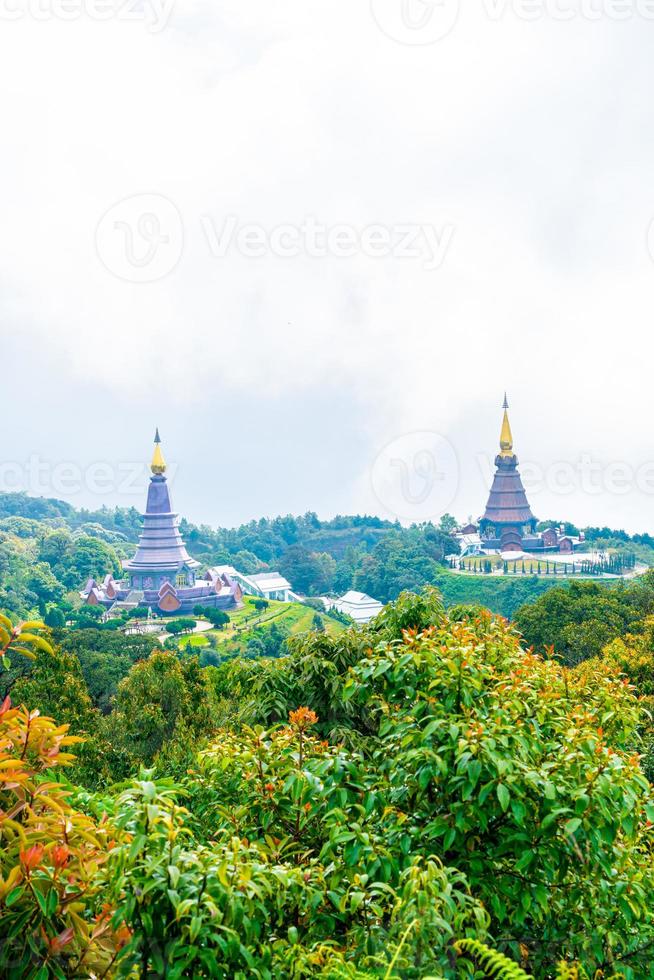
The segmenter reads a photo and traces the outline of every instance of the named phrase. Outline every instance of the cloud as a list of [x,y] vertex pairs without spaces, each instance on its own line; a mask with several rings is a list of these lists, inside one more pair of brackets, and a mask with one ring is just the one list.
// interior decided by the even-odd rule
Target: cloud
[[[1,335],[31,337],[31,358],[53,365],[73,401],[91,388],[150,437],[149,405],[166,405],[179,421],[181,436],[220,404],[248,405],[263,424],[247,434],[255,457],[270,440],[279,447],[278,485],[295,507],[383,510],[369,485],[375,459],[384,446],[410,432],[435,431],[453,443],[460,465],[460,490],[451,508],[460,513],[481,511],[485,490],[476,455],[494,453],[503,390],[511,390],[521,454],[548,464],[589,452],[609,463],[625,458],[636,464],[651,456],[649,375],[653,262],[647,250],[647,228],[654,214],[648,96],[652,71],[641,19],[559,22],[546,15],[533,24],[509,11],[494,19],[487,4],[461,9],[455,28],[444,39],[424,47],[397,43],[380,30],[366,3],[199,1],[175,5],[165,28],[153,34],[145,21],[23,18],[3,25],[0,37],[0,79],[5,150],[0,165],[5,190],[0,255],[3,272]],[[125,281],[108,268],[96,235],[103,214],[137,232],[138,209],[126,218],[120,202],[140,196],[163,195],[180,215],[183,231],[178,259],[166,274],[147,282]],[[300,230],[300,253],[289,258],[270,250],[270,237],[281,225],[301,230],[307,220],[348,228],[358,241],[374,225],[394,234],[405,225],[453,230],[438,269],[426,269],[424,248],[416,257],[312,255]],[[327,462],[338,486],[311,487],[300,500],[282,453],[296,452],[265,425],[267,406],[283,398],[290,428],[311,417],[316,439],[337,423],[359,453],[343,470],[339,440],[326,440]],[[639,527],[649,526],[652,499],[645,493],[589,495],[580,489],[563,499],[545,489],[535,510]],[[212,253],[206,222],[220,233],[229,216],[264,233],[268,251],[254,258],[233,244],[222,258]],[[33,392],[16,422],[25,443],[35,443],[49,392]],[[264,483],[242,511],[233,506],[235,520],[270,512]],[[166,216],[144,209],[161,222],[135,243],[146,256],[149,233],[170,238]],[[199,450],[191,438],[175,454],[199,466]],[[234,497],[248,474],[231,473]],[[342,411],[330,415],[330,394],[336,390]],[[83,454],[84,430],[71,440]]]

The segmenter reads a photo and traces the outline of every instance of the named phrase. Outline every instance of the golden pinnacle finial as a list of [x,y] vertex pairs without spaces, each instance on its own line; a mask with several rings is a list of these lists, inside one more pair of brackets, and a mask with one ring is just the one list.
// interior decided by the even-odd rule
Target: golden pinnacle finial
[[513,456],[513,438],[508,416],[508,400],[505,392],[503,407],[504,413],[500,438],[500,447],[501,451],[500,455],[505,458]]
[[166,469],[166,464],[161,447],[161,441],[157,427],[154,441],[155,445],[151,465],[151,470],[154,475],[163,475]]

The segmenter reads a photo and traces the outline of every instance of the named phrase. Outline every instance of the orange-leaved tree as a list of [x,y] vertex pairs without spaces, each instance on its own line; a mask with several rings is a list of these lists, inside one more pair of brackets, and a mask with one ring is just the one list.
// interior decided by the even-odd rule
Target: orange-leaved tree
[[[74,809],[67,786],[57,778],[57,771],[74,760],[66,750],[81,739],[68,735],[68,727],[21,706],[13,707],[8,696],[0,707],[0,975],[10,978],[38,978],[103,975],[110,969],[124,937],[116,936],[111,929],[111,910],[101,906],[99,871],[109,849],[108,828]],[[50,651],[42,623],[30,622],[14,627],[8,618],[0,614],[0,657],[6,669],[14,652],[33,659],[36,651]]]

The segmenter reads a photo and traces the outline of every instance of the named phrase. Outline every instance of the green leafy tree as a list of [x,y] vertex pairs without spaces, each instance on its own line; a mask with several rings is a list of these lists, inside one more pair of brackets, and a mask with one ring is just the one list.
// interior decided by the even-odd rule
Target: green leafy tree
[[458,521],[451,514],[447,513],[440,518],[438,527],[440,531],[447,535],[450,535],[458,529]]
[[637,583],[615,587],[587,582],[573,582],[568,585],[551,589],[535,601],[521,606],[515,614],[515,622],[528,646],[533,646],[538,653],[553,651],[564,663],[573,664],[600,654],[604,646],[612,640],[629,632],[638,632],[646,616],[654,613],[654,577],[649,573]]
[[337,568],[335,559],[326,552],[313,552],[300,545],[290,545],[284,553],[280,562],[280,571],[292,584],[294,589],[310,595],[317,595],[331,591],[334,583]]
[[229,614],[223,610],[217,609],[211,609],[207,617],[213,626],[218,629],[224,629],[229,624],[230,620]]
[[56,603],[63,599],[65,592],[64,587],[53,574],[47,564],[37,563],[31,567],[26,577],[26,587],[34,596],[40,608],[45,610],[48,603]]
[[40,651],[26,673],[17,678],[10,691],[14,703],[22,704],[31,710],[39,710],[50,717],[64,718],[75,735],[96,730],[98,717],[88,693],[79,662],[74,655],[65,652],[56,647],[48,651]]
[[58,606],[51,606],[45,613],[44,621],[47,626],[51,628],[59,629],[65,627],[65,617],[63,612]]
[[315,613],[312,622],[312,629],[317,632],[325,632],[325,627],[324,622],[322,617],[319,613]]
[[[408,816],[402,832],[447,855],[447,861],[464,873],[473,892],[491,913],[493,933],[514,937],[506,949],[515,953],[522,944],[536,973],[543,976],[552,957],[580,959],[586,966],[601,970],[645,955],[642,928],[651,865],[639,850],[654,812],[648,784],[631,749],[639,720],[639,706],[615,672],[600,666],[575,675],[553,663],[524,653],[510,627],[484,617],[454,626],[446,623],[431,633],[405,633],[403,641],[381,647],[354,668],[346,693],[359,704],[378,704],[381,744],[374,757],[390,788],[389,804]],[[618,891],[627,888],[633,904],[616,902]]]
[[148,657],[157,643],[151,636],[132,635],[128,636],[91,628],[90,629],[58,630],[54,631],[54,637],[58,646],[76,657],[80,664],[83,677],[93,704],[106,714],[111,708],[119,683],[129,672],[134,663]]
[[315,714],[302,707],[291,714],[289,726],[270,732],[261,730],[226,733],[203,756],[193,776],[189,810],[180,806],[173,789],[143,779],[118,800],[118,824],[133,845],[120,847],[112,856],[112,890],[133,937],[124,954],[124,966],[142,975],[171,973],[196,976],[360,977],[338,950],[346,936],[351,956],[377,968],[373,976],[400,976],[388,967],[393,960],[409,979],[432,973],[443,977],[466,976],[471,962],[463,952],[459,963],[449,947],[453,936],[486,936],[487,914],[471,896],[461,875],[444,867],[437,858],[397,860],[389,856],[380,819],[382,801],[366,791],[366,779],[359,760],[310,736]]
[[[23,706],[13,707],[8,696],[0,706],[0,931],[0,975],[30,980],[108,974],[119,952],[120,940],[111,928],[111,914],[102,911],[100,869],[109,852],[107,830],[72,805],[69,791],[53,774],[75,760],[67,750],[81,739],[68,734],[68,727]],[[8,618],[0,614],[0,660],[4,669],[16,655],[33,659],[56,656],[43,634],[43,624],[33,621],[14,627]]]
[[183,617],[178,619],[172,620],[166,623],[166,628],[167,632],[174,636],[193,631],[196,625],[196,621],[193,618]]
[[179,658],[173,653],[162,651],[152,653],[149,659],[136,663],[126,678],[119,683],[115,711],[112,717],[112,727],[117,734],[118,744],[123,744],[128,756],[149,765],[167,741],[204,737],[212,729],[211,690],[195,656]]

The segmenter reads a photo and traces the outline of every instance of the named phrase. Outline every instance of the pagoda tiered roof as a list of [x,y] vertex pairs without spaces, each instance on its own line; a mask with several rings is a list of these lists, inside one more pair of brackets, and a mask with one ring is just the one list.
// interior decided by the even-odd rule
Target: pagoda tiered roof
[[518,459],[513,450],[513,439],[508,414],[508,402],[505,394],[503,409],[504,413],[500,438],[500,452],[495,460],[496,469],[487,504],[482,520],[497,526],[508,525],[525,526],[536,522],[528,502],[518,469]]
[[109,576],[101,587],[93,580],[89,581],[82,595],[89,604],[100,604],[109,609],[119,609],[142,604],[164,613],[189,612],[197,605],[218,608],[232,608],[241,604],[242,592],[239,584],[226,575],[205,580],[195,578],[201,563],[190,556],[180,532],[178,515],[174,512],[166,476],[166,466],[157,429],[151,468],[151,475],[142,529],[134,557],[121,563],[126,574],[123,580],[115,582]]

